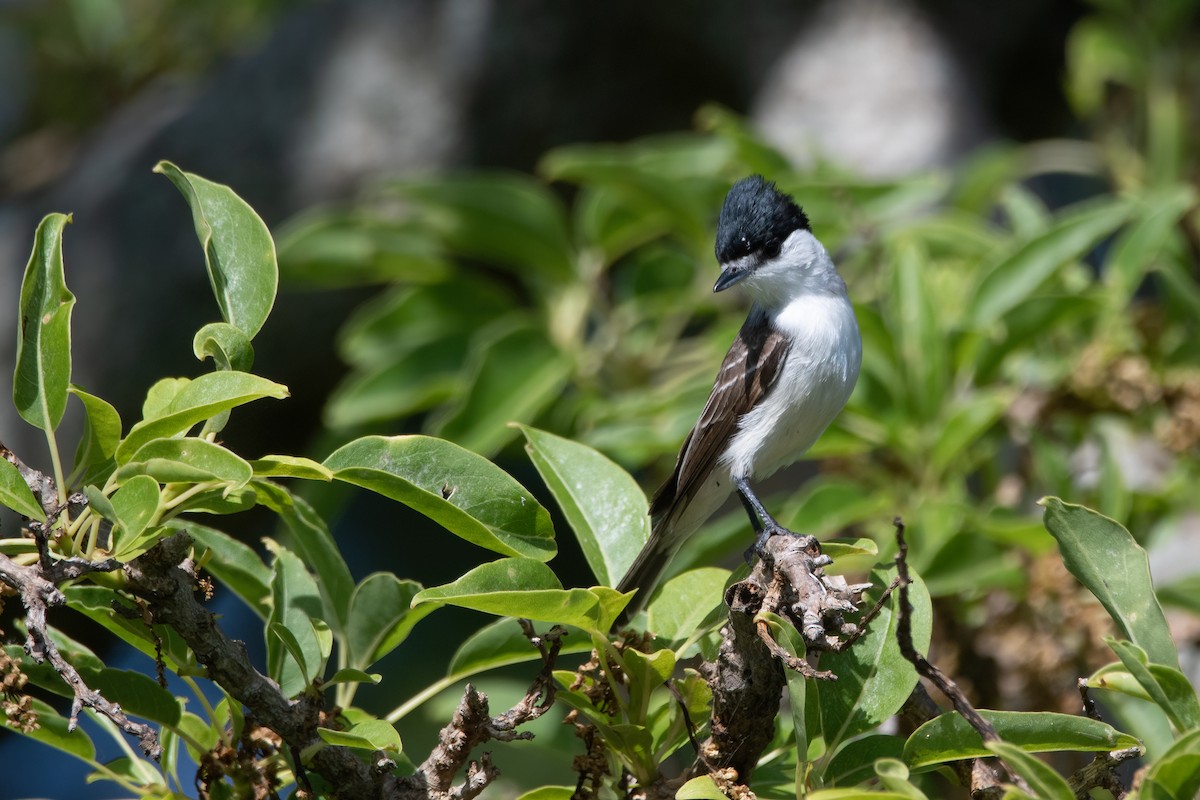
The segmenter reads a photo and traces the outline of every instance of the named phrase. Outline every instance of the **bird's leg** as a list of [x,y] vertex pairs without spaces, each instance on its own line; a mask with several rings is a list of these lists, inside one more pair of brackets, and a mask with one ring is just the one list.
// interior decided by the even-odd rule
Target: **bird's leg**
[[739,497],[750,519],[753,529],[757,535],[754,544],[743,554],[748,563],[756,555],[761,558],[766,558],[765,544],[771,536],[783,534],[792,535],[799,535],[781,526],[766,510],[751,488],[747,478],[734,476],[733,481]]

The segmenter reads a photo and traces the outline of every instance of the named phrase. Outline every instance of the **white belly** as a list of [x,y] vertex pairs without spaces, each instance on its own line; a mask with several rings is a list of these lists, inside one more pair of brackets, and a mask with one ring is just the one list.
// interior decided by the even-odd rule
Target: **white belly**
[[792,339],[792,346],[773,387],[759,405],[739,419],[739,428],[722,459],[731,475],[762,478],[799,459],[814,443],[845,405],[856,383],[861,363],[861,340],[851,304],[843,295],[815,294],[797,298],[774,315],[773,324]]

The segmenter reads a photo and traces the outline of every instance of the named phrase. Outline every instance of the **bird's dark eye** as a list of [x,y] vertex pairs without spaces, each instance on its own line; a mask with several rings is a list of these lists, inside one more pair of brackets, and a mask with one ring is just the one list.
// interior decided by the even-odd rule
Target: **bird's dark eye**
[[767,242],[762,251],[765,258],[770,259],[777,257],[780,254],[782,246],[782,242],[776,239],[772,239]]

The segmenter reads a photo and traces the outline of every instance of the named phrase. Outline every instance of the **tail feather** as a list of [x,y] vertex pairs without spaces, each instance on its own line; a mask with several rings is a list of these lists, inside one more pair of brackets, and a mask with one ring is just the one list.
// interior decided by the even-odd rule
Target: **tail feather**
[[618,626],[627,624],[630,619],[647,604],[653,591],[658,587],[661,577],[678,551],[686,536],[679,536],[665,524],[654,527],[651,535],[618,585],[617,590],[623,593],[637,589],[637,593],[615,622]]

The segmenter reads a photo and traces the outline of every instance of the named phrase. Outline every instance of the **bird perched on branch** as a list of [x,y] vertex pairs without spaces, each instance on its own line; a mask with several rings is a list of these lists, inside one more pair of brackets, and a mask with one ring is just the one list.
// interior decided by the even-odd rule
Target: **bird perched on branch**
[[673,474],[658,490],[649,506],[653,522],[651,536],[618,586],[619,591],[640,590],[625,615],[640,609],[683,542],[719,508],[732,490],[738,493],[757,535],[752,551],[760,555],[769,536],[792,533],[776,523],[751,488],[750,480],[763,478],[802,457],[845,405],[857,380],[861,362],[861,338],[845,284],[798,204],[760,175],[740,179],[727,194],[718,220],[715,253],[722,270],[713,292],[738,285],[746,289],[754,301],[747,318],[726,355],[709,398],[697,422],[683,444]]

